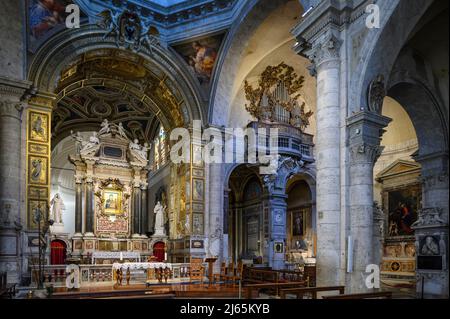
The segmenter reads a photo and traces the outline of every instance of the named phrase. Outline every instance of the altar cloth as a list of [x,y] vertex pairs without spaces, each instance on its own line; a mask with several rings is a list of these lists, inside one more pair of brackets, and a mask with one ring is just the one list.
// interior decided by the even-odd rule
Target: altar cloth
[[163,269],[167,268],[172,269],[172,264],[168,263],[158,262],[126,262],[124,263],[114,263],[112,266],[114,270],[120,269],[125,270],[129,268],[130,270],[141,269],[156,269],[163,268]]

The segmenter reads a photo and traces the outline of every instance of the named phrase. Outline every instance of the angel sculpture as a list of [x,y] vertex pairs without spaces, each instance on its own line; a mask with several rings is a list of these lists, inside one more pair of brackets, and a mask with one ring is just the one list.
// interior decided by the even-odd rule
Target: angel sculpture
[[118,125],[118,130],[119,136],[120,136],[126,139],[128,138],[122,123],[120,122]]
[[119,14],[114,12],[110,10],[105,10],[96,15],[102,18],[102,20],[96,24],[102,28],[107,29],[107,31],[103,37],[103,39],[105,39],[111,34],[115,33],[117,34],[118,27],[117,23],[117,19]]
[[100,136],[105,134],[110,133],[110,125],[107,119],[104,119],[102,123],[101,124],[101,128],[98,134],[100,135]]
[[157,29],[153,26],[149,26],[146,31],[147,32],[143,32],[140,38],[140,41],[141,45],[146,45],[150,52],[150,54],[153,54],[152,47],[152,46],[159,45],[159,38],[158,40],[159,33]]

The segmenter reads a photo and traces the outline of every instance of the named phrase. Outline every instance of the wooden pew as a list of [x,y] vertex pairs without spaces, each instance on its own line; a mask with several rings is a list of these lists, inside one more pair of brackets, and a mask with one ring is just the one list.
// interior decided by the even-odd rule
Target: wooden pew
[[279,294],[280,289],[285,288],[292,288],[297,287],[295,288],[305,287],[308,285],[307,281],[298,281],[300,282],[276,283],[267,283],[251,284],[243,286],[244,289],[246,289],[246,299],[252,299],[253,293],[255,290],[258,294],[261,289],[270,289],[275,290],[276,295],[278,296]]
[[292,294],[296,296],[296,299],[298,299],[304,295],[308,293],[312,293],[312,299],[317,299],[317,293],[320,292],[335,291],[339,291],[339,294],[342,295],[344,294],[345,286],[328,286],[326,287],[316,287],[294,288],[285,288],[280,290],[280,295],[281,299],[286,299],[286,295],[288,294]]
[[16,285],[15,283],[11,284],[7,284],[7,274],[6,272],[2,272],[1,274],[0,272],[0,299],[8,298],[11,299],[16,293]]
[[246,267],[243,274],[242,279],[244,283],[255,283],[253,284],[262,283],[274,283],[296,281],[300,281],[305,280],[303,273],[298,271],[284,270],[261,269]]
[[365,293],[349,294],[345,294],[329,296],[324,296],[323,299],[343,299],[341,300],[350,299],[372,299],[379,298],[388,299],[392,299],[392,292],[372,292],[370,293]]

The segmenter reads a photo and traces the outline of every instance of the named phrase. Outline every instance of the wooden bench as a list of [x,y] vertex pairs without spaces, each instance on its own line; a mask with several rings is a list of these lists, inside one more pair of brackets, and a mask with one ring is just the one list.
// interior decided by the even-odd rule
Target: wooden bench
[[0,299],[3,299],[7,298],[11,299],[16,293],[16,285],[15,283],[9,284],[7,284],[7,274],[6,272],[2,272],[1,274],[0,272]]
[[16,283],[12,283],[14,284],[8,284],[3,287],[5,288],[0,288],[0,299],[4,299],[7,298],[12,299],[16,294]]
[[363,293],[349,294],[345,294],[329,296],[324,296],[323,299],[374,299],[379,298],[388,299],[392,299],[392,292],[374,292],[370,293]]
[[262,283],[271,283],[292,282],[296,281],[296,282],[304,280],[304,274],[298,271],[284,270],[260,269],[253,268],[247,267],[249,268],[245,268],[244,273],[242,279],[244,283],[255,283],[253,284]]
[[254,290],[255,290],[258,294],[260,290],[265,289],[275,290],[275,293],[278,297],[280,289],[285,288],[295,288],[306,287],[308,282],[304,281],[298,281],[300,282],[278,283],[269,283],[251,284],[243,286],[244,289],[246,289],[246,299],[252,299]]
[[280,294],[281,299],[286,299],[286,295],[289,294],[295,295],[297,300],[298,298],[302,299],[302,297],[306,294],[311,293],[312,297],[312,299],[317,299],[317,294],[318,292],[339,291],[340,295],[344,294],[345,288],[345,286],[328,286],[326,287],[316,287],[294,288],[287,288],[281,289]]

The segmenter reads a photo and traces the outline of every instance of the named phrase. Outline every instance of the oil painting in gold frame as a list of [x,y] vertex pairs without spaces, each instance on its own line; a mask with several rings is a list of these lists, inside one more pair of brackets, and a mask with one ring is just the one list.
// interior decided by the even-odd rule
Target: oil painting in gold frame
[[122,191],[114,189],[106,189],[103,193],[103,205],[104,213],[108,215],[118,215],[122,214]]

